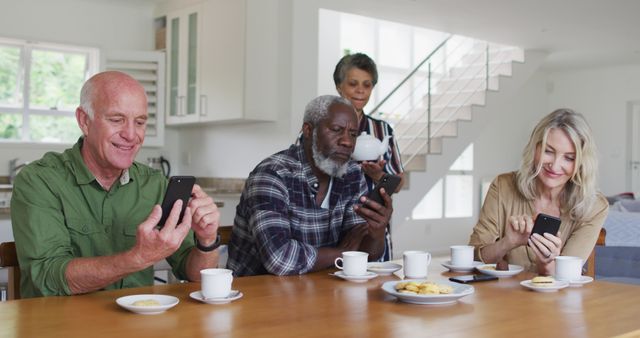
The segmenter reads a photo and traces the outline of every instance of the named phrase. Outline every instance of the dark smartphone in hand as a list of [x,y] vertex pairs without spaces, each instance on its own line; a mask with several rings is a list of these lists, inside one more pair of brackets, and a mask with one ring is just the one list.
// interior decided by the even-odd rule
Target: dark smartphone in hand
[[174,205],[177,200],[182,200],[183,202],[178,222],[178,224],[182,221],[188,202],[191,196],[192,190],[195,183],[195,176],[174,176],[169,179],[169,183],[166,190],[163,201],[161,205],[162,209],[162,216],[160,221],[157,226],[160,230],[164,225]]
[[541,213],[540,213],[535,220],[531,235],[535,233],[542,235],[546,232],[555,236],[559,229],[561,222],[559,218]]
[[466,284],[471,283],[485,281],[497,280],[499,278],[495,276],[485,275],[477,275],[473,274],[475,275],[465,275],[453,277],[450,277],[449,280],[454,282]]
[[375,201],[384,206],[384,202],[380,193],[380,189],[384,188],[386,193],[390,196],[394,193],[401,181],[401,178],[398,176],[389,174],[385,174],[376,185],[374,189],[367,194],[367,198]]

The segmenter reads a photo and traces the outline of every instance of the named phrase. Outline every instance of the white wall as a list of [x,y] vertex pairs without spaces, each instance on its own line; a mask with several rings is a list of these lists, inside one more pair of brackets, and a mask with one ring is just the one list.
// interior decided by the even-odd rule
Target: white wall
[[584,114],[593,129],[594,136],[599,152],[599,165],[600,173],[599,186],[604,195],[611,195],[630,190],[625,179],[627,155],[627,102],[640,100],[640,65],[622,65],[603,68],[576,70],[569,70],[562,72],[555,72],[549,75],[549,101],[550,107],[567,107],[572,108]]

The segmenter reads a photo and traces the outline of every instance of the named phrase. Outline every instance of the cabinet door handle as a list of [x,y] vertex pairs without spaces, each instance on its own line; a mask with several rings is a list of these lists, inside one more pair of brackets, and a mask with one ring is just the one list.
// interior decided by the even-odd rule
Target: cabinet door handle
[[200,98],[200,115],[203,116],[207,116],[208,110],[207,112],[208,106],[207,96],[205,95],[201,95]]
[[184,96],[179,96],[178,98],[179,102],[178,100],[179,109],[178,116],[183,116],[185,115],[184,102]]

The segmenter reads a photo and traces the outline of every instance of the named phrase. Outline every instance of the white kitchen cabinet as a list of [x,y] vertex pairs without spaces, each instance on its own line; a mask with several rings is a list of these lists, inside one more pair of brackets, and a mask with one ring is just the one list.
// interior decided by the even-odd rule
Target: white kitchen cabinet
[[245,71],[246,29],[246,0],[206,0],[190,7],[172,11],[167,16],[167,125],[175,125],[218,122],[262,121],[274,119],[273,117],[248,114],[244,108],[245,92],[244,87]]
[[202,108],[197,105],[199,100],[198,71],[199,52],[198,35],[202,30],[197,26],[201,25],[201,6],[197,5],[167,14],[167,100],[166,104],[167,110],[166,121],[168,125],[175,124],[198,122],[200,112]]

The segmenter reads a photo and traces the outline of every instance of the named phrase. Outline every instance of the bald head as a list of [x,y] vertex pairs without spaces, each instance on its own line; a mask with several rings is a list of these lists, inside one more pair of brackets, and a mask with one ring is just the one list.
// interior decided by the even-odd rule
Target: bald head
[[105,71],[95,75],[85,82],[81,90],[80,106],[92,120],[95,115],[95,102],[109,102],[113,100],[119,95],[142,95],[146,103],[147,99],[146,92],[139,82],[127,74],[119,71]]

